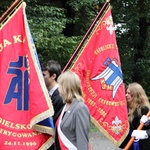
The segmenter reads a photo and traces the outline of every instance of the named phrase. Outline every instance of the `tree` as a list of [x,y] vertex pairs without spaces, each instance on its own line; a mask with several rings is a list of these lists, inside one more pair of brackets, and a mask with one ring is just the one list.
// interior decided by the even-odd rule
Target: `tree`
[[[118,1],[113,1],[112,0],[114,21],[117,23],[121,23],[122,27],[117,31],[117,38],[121,59],[124,76],[124,80],[126,83],[131,82],[137,82],[143,85],[148,95],[150,95],[150,85],[149,87],[150,82],[149,77],[150,69],[149,64],[150,66],[150,50],[149,52],[150,46],[149,40],[150,32],[150,21],[149,23],[150,17],[150,7],[148,4],[148,0],[134,0],[136,1],[128,0],[125,1],[121,0],[116,0]],[[124,32],[121,31],[124,30]]]
[[[44,0],[26,0],[27,6],[26,10],[29,23],[30,27],[40,60],[41,63],[50,59],[54,59],[59,61],[63,68],[65,65],[90,26],[98,12],[102,7],[105,0]],[[149,0],[116,0],[110,2],[112,6],[112,13],[114,22],[116,25],[121,24],[116,30],[117,40],[120,55],[121,59],[124,81],[127,85],[130,82],[137,82],[141,84],[145,89],[148,95],[150,95],[150,82],[149,78],[150,70],[150,42],[149,44],[150,38],[150,9]],[[13,1],[7,0],[2,0],[0,6],[0,14],[2,14],[11,3]]]
[[12,4],[13,0],[1,0],[0,7],[0,16],[8,9],[11,4]]
[[[61,8],[62,4],[56,1],[54,2],[56,3],[51,2],[51,3],[46,1],[40,0],[35,3],[36,2],[30,1],[28,0],[27,5],[27,9],[28,19],[33,37],[41,63],[50,59],[54,59],[57,60],[64,68],[64,66],[77,45],[80,39],[80,37],[76,36],[72,36],[70,37],[63,34],[64,28],[65,30],[66,23],[68,20],[65,15],[65,11],[64,8]],[[55,6],[57,3],[57,7]]]

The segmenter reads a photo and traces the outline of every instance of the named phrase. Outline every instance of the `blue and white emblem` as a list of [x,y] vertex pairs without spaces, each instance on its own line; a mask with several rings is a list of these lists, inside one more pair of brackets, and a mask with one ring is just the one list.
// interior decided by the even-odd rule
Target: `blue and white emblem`
[[[113,93],[112,94],[113,98],[114,98],[117,91],[119,87],[122,83],[123,81],[122,72],[120,66],[118,66],[117,62],[116,64],[116,59],[112,60],[110,58],[106,58],[108,59],[104,62],[105,67],[106,65],[107,67],[103,72],[92,78],[90,79],[93,80],[103,80],[103,84],[105,81],[105,87],[109,86],[108,87],[108,88],[105,89],[112,89]],[[111,87],[113,88],[110,88]]]

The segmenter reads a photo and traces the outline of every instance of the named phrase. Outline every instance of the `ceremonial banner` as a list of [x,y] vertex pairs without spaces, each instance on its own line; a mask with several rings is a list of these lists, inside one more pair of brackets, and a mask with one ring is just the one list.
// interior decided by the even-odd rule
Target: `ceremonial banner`
[[0,150],[46,150],[54,142],[53,135],[54,134],[53,127],[54,129],[52,118],[53,113],[53,109],[51,101],[43,79],[43,78],[39,62],[35,48],[30,32],[25,12],[25,3],[20,2],[15,8],[12,12],[0,25],[0,90]]
[[[83,92],[85,103],[89,108],[92,119],[92,121],[101,132],[107,137],[117,146],[123,141],[126,136],[128,132],[128,119],[126,102],[125,95],[125,91],[122,74],[120,60],[116,41],[115,30],[113,23],[110,4],[106,2],[103,7],[103,8],[100,12],[96,18],[96,20],[88,32],[86,38],[80,43],[78,48],[72,56],[68,64],[69,64],[70,69],[78,74],[81,80],[82,84]],[[66,65],[65,71],[67,67]]]

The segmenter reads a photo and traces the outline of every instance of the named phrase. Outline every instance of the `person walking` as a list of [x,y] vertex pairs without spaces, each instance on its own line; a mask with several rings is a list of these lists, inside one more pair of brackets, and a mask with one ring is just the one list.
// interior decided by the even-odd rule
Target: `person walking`
[[56,123],[56,127],[58,136],[59,143],[62,150],[88,150],[89,148],[89,140],[90,120],[90,114],[88,108],[84,103],[83,96],[82,98],[81,82],[77,74],[71,71],[66,71],[63,73],[58,77],[59,89],[60,94],[64,101],[65,105]]
[[[42,66],[41,66],[45,82],[47,88],[49,92],[50,97],[52,101],[52,104],[54,109],[54,113],[53,117],[54,127],[55,125],[57,120],[64,106],[64,104],[62,99],[59,93],[58,89],[59,85],[58,86],[57,80],[59,76],[61,73],[61,67],[59,63],[57,61],[53,60],[50,60],[42,64]],[[59,143],[56,143],[57,139],[57,136],[55,136],[55,144],[54,144],[47,150],[61,150],[59,146]]]
[[[134,83],[130,83],[127,87],[126,92],[126,97],[128,109],[128,118],[130,127],[130,131],[126,138],[120,146],[119,149],[123,149],[127,144],[129,141],[131,137],[132,132],[137,129],[140,124],[140,120],[142,116],[147,114],[150,108],[150,104],[149,103],[148,98],[142,86],[139,84],[135,82]],[[129,150],[148,150],[150,146],[150,138],[143,140],[135,140]],[[144,127],[143,130],[144,130],[150,127]]]

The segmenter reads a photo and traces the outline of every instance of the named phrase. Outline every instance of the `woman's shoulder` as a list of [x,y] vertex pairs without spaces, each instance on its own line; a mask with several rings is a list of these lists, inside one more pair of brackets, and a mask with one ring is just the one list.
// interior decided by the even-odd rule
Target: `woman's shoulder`
[[76,110],[87,109],[88,111],[88,108],[85,103],[81,101],[75,100],[76,102],[75,110],[76,108]]
[[148,113],[149,109],[149,107],[147,106],[143,106],[142,105],[141,110],[142,115],[144,115]]
[[74,112],[75,116],[81,116],[85,118],[90,118],[90,112],[88,108],[84,102],[79,101],[76,106],[75,105]]
[[142,108],[147,110],[148,108],[149,110],[149,107],[145,105],[143,106],[142,107]]
[[85,107],[86,106],[84,102],[78,100],[74,100],[76,101],[76,105],[79,107]]

